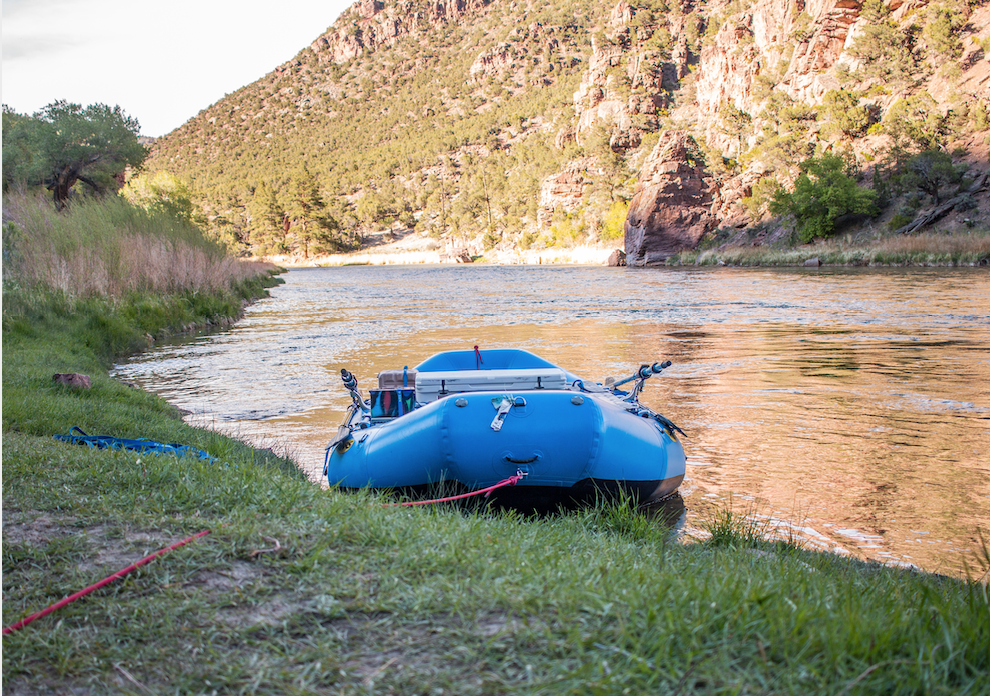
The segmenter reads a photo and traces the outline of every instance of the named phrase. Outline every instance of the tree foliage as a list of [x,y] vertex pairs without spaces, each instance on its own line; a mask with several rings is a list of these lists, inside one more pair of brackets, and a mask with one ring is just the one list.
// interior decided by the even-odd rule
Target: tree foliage
[[167,171],[158,171],[151,173],[143,173],[130,177],[119,193],[133,204],[151,210],[159,210],[186,221],[191,221],[193,217],[193,206],[190,189],[186,183]]
[[610,242],[622,239],[625,233],[625,221],[628,215],[629,202],[622,199],[619,199],[614,201],[611,207],[603,219],[602,226],[599,236],[602,242]]
[[341,229],[336,219],[330,214],[320,194],[315,179],[304,166],[295,172],[290,180],[288,204],[285,213],[290,222],[290,230],[294,230],[297,243],[302,249],[304,258],[308,258],[311,251],[318,252],[336,251],[348,246],[335,233]]
[[834,233],[836,220],[845,214],[876,214],[875,202],[877,194],[873,190],[861,188],[846,172],[846,163],[843,158],[830,154],[805,160],[800,165],[801,173],[796,180],[794,190],[789,193],[782,189],[776,193],[769,209],[775,215],[793,215],[796,221],[796,231],[802,242],[810,242],[817,238],[827,238]]
[[[87,107],[57,100],[30,117],[9,115],[5,106],[3,139],[4,159],[4,187],[15,182],[30,185],[44,185],[51,191],[56,208],[64,208],[75,184],[81,180],[96,193],[115,187],[115,181],[128,166],[138,166],[148,153],[138,140],[139,124],[118,106],[110,107],[103,104],[94,104]],[[12,151],[8,159],[8,140]]]
[[859,104],[860,99],[856,94],[844,89],[827,91],[824,96],[821,113],[825,120],[828,127],[850,137],[863,134],[869,125],[869,115],[867,109]]
[[959,32],[965,22],[959,12],[945,5],[929,6],[929,16],[922,33],[927,46],[937,59],[956,59],[962,55],[963,47]]
[[284,209],[280,204],[272,188],[266,183],[262,182],[254,190],[247,207],[247,212],[249,220],[251,245],[264,253],[284,253],[288,251],[286,240],[288,228],[286,224],[287,216]]
[[870,0],[864,4],[863,14],[869,19],[861,34],[857,36],[850,50],[851,54],[863,61],[862,72],[865,77],[876,77],[887,82],[902,83],[910,82],[917,65],[917,61],[914,51],[914,32],[906,32],[895,22],[890,19],[890,11],[882,0]]
[[946,119],[939,109],[935,101],[926,90],[913,95],[899,99],[890,108],[884,120],[885,131],[891,135],[897,147],[910,151],[938,149],[946,144],[947,132]]
[[933,201],[936,206],[941,203],[941,195],[945,187],[957,183],[961,180],[962,174],[953,164],[951,156],[946,152],[939,150],[926,150],[910,158],[907,163],[906,172],[902,177],[902,183],[916,188],[932,196]]

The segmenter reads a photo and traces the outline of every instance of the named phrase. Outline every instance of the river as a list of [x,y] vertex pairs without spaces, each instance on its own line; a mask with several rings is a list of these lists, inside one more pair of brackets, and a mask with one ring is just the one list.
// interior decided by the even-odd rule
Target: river
[[441,350],[507,347],[525,348],[593,381],[629,374],[642,363],[669,358],[674,366],[649,381],[641,401],[671,418],[687,433],[688,473],[681,490],[687,510],[684,526],[687,536],[698,534],[701,520],[726,504],[813,548],[958,576],[978,566],[979,532],[990,539],[990,273],[963,269],[644,269],[543,266],[367,266],[290,270],[269,298],[250,306],[241,322],[222,331],[161,344],[113,369],[116,377],[135,382],[192,414],[186,419],[288,454],[315,480],[319,480],[324,450],[350,400],[338,377],[341,366],[353,371],[365,391],[381,369],[415,365]]

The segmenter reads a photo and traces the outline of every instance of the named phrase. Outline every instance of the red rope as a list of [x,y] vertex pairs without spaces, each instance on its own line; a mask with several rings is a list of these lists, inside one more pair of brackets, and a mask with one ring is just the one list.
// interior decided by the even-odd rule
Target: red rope
[[196,539],[209,534],[211,530],[204,530],[194,535],[175,543],[152,554],[140,560],[104,579],[74,594],[69,596],[41,611],[27,617],[3,629],[3,635],[11,633],[33,622],[118,579],[126,575],[167,552],[180,547]]
[[425,505],[430,504],[453,501],[479,495],[484,494],[486,498],[496,489],[507,486],[514,486],[520,480],[524,478],[525,474],[517,474],[501,481],[492,486],[463,494],[442,498],[423,501],[416,501],[386,504],[385,507]]

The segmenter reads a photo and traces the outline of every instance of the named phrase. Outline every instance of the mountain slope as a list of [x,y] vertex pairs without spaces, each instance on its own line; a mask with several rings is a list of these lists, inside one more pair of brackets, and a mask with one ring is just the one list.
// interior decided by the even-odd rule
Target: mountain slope
[[366,1],[355,4],[296,58],[212,106],[155,144],[148,169],[167,169],[191,182],[210,229],[230,242],[266,252],[312,253],[355,246],[371,231],[411,226],[447,245],[481,248],[568,245],[590,238],[618,244],[638,171],[664,171],[657,145],[661,131],[683,132],[698,146],[687,148],[708,188],[702,199],[709,207],[699,233],[756,223],[764,216],[768,190],[793,181],[799,161],[817,152],[844,152],[864,170],[898,152],[964,143],[977,158],[986,152],[988,9],[959,5],[842,0],[681,3],[665,0],[541,4],[506,0]]

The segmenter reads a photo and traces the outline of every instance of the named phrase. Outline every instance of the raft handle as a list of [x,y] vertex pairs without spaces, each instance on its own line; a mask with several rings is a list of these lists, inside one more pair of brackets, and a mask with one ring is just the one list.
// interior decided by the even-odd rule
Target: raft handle
[[507,455],[505,455],[504,459],[509,462],[515,464],[530,464],[534,462],[539,459],[539,455],[535,455],[528,459],[517,459]]

